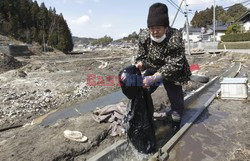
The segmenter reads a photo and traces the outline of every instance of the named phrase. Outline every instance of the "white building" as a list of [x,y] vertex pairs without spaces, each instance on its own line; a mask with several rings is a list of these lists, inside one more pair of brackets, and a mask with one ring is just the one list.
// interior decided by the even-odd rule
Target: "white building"
[[246,11],[237,21],[237,22],[241,22],[243,25],[243,31],[246,32],[250,30],[250,10]]
[[[208,28],[197,28],[189,27],[189,38],[190,42],[195,42],[202,41],[212,41],[213,39],[213,27],[211,26],[206,27]],[[223,25],[219,25],[215,27],[215,33],[216,41],[220,41],[223,34],[224,36],[227,29],[227,26]],[[182,32],[184,42],[187,38],[187,34],[185,26]]]

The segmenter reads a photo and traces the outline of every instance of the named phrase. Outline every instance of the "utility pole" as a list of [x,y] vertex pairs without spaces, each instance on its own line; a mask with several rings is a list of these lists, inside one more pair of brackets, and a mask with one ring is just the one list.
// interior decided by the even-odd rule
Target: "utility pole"
[[185,8],[186,12],[185,13],[186,21],[186,25],[187,39],[186,37],[188,46],[188,52],[187,50],[188,55],[191,55],[190,48],[189,34],[189,26],[188,17],[188,13],[187,6],[188,6],[186,2],[186,0],[185,1]]
[[171,25],[172,28],[174,24],[174,23],[179,12],[181,8],[182,4],[184,1],[185,0],[182,0],[178,8],[177,13],[176,13],[173,21]]
[[44,48],[44,52],[46,52],[46,51],[45,38],[44,33],[43,36],[43,40]]
[[213,45],[214,51],[213,51],[215,55],[215,38],[216,40],[215,35],[215,31],[216,33],[215,26],[215,0],[214,0],[213,13]]

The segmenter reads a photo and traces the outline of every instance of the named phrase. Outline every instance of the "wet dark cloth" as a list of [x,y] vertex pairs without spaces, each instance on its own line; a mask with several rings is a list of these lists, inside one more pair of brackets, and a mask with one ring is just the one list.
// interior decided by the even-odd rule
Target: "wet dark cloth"
[[140,71],[133,65],[129,65],[131,66],[126,67],[121,71],[119,72],[118,76],[120,80],[120,83],[123,94],[129,99],[131,99],[135,98],[138,90],[138,86],[142,86],[141,81],[142,83],[142,79],[140,75]]
[[169,27],[168,28],[168,32],[166,33],[166,37],[161,43],[157,43],[153,41],[150,37],[149,30],[147,29],[142,30],[139,34],[139,45],[138,43],[139,48],[138,53],[135,59],[136,62],[141,61],[143,62],[146,68],[153,68],[157,69],[158,73],[159,71],[166,81],[169,81],[181,83],[185,83],[191,79],[189,78],[191,74],[188,62],[185,56],[185,49],[181,33],[176,29]]
[[150,153],[154,151],[155,147],[155,133],[153,125],[153,113],[154,109],[150,91],[147,89],[142,88],[142,77],[139,71],[135,67],[131,65],[123,69],[119,74],[122,91],[129,99],[128,110],[124,117],[123,124],[129,140],[131,141],[133,145],[139,152],[146,153]]
[[144,89],[140,88],[137,94],[136,98],[133,99],[129,101],[128,108],[128,112],[125,116],[124,121],[125,130],[129,139],[133,145],[139,152],[146,153],[146,154],[154,152],[156,143],[155,132],[153,125],[153,105],[151,95]]
[[[122,91],[127,97],[128,99],[132,99],[136,97],[137,92],[139,88],[137,87],[142,87],[143,85],[142,81],[145,75],[146,76],[150,76],[156,73],[158,71],[155,69],[151,68],[146,70],[144,74],[142,76],[141,73],[135,66],[136,65],[131,65],[126,67],[121,71],[119,72],[118,76],[120,80],[120,83]],[[153,93],[156,89],[158,87],[154,86],[152,86],[148,89],[149,93]]]

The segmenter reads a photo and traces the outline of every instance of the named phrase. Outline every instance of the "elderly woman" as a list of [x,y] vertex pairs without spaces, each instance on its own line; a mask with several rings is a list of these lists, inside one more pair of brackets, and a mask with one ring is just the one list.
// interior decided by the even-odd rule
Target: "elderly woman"
[[185,49],[181,33],[176,29],[169,27],[168,9],[166,5],[161,3],[154,3],[149,9],[147,23],[148,29],[142,30],[139,34],[139,50],[135,60],[136,67],[143,71],[150,68],[155,70],[155,74],[151,76],[145,76],[143,80],[143,87],[146,88],[150,86],[153,86],[162,82],[167,92],[168,97],[171,104],[172,127],[175,132],[179,131],[181,119],[184,108],[184,96],[182,88],[183,84],[190,80],[191,73],[190,70],[189,65],[185,56]]

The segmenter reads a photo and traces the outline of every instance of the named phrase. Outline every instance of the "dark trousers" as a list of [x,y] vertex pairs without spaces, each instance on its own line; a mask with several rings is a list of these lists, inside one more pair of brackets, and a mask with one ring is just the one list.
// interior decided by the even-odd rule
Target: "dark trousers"
[[167,92],[168,97],[171,105],[171,109],[172,111],[176,111],[180,116],[182,116],[184,108],[184,96],[183,92],[182,87],[181,85],[176,85],[172,82],[168,81],[163,81],[163,83],[164,87]]

